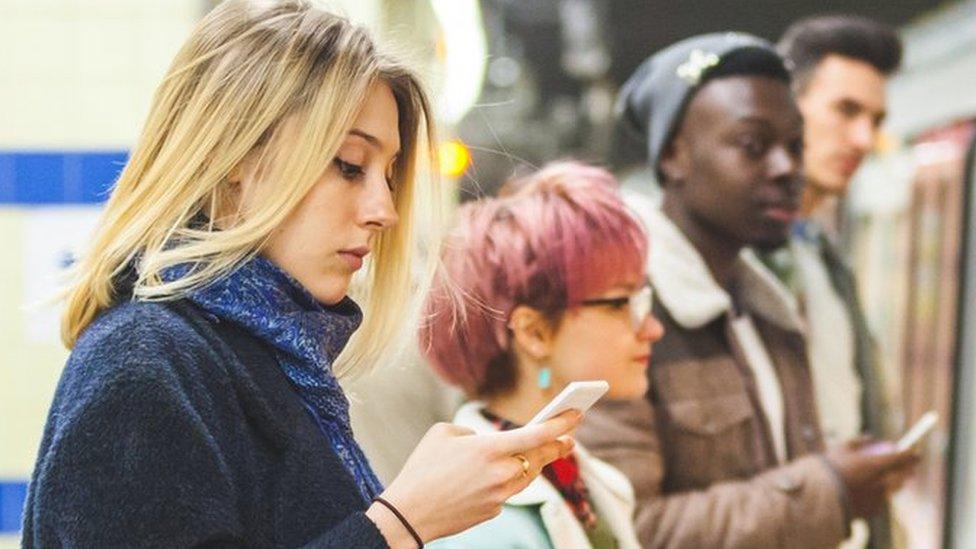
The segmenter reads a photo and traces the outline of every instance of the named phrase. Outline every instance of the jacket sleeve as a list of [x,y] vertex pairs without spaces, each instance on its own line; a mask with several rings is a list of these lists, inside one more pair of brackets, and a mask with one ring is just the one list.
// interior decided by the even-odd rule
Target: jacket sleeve
[[[32,539],[24,539],[24,546],[125,547],[232,547],[248,545],[239,507],[241,487],[227,462],[241,456],[232,456],[216,442],[223,410],[199,394],[192,381],[177,374],[189,355],[176,344],[149,337],[134,344],[131,335],[126,338],[113,336],[105,343],[83,352],[83,360],[70,359],[49,419],[49,437],[38,460],[27,513],[31,513]],[[374,524],[361,512],[351,513],[310,545],[316,547],[387,547]],[[129,345],[111,344],[113,337]]]
[[717,483],[703,490],[664,494],[662,485],[667,472],[655,428],[653,407],[645,398],[638,401],[602,404],[589,411],[578,436],[595,455],[620,469],[632,481],[636,499],[635,525],[642,548],[734,547],[749,548],[793,547],[836,547],[846,536],[847,527],[839,482],[830,466],[819,456],[808,456],[762,473],[748,480]]
[[485,549],[506,548],[529,549],[549,549],[553,547],[540,515],[539,506],[524,506],[504,505],[500,515],[486,522],[477,525],[457,534],[433,541],[425,546],[431,549]]

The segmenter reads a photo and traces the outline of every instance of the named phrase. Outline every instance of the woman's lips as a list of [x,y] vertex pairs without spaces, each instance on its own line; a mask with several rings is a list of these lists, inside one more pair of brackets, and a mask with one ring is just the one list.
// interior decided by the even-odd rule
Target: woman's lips
[[354,248],[352,249],[342,250],[337,253],[347,264],[351,270],[356,271],[362,267],[364,261],[364,257],[369,253],[369,248]]

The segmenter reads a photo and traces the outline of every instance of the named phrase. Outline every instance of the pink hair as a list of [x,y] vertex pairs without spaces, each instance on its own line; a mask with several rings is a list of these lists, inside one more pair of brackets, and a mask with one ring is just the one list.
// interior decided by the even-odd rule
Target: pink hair
[[531,306],[557,322],[566,310],[625,281],[638,280],[644,276],[647,240],[640,223],[628,212],[618,193],[616,179],[605,169],[568,161],[551,164],[534,174],[506,185],[511,194],[500,198],[486,198],[460,207],[458,225],[445,243],[442,268],[435,279],[425,305],[426,320],[418,332],[422,350],[437,372],[448,382],[465,390],[470,395],[489,395],[514,388],[515,368],[510,351],[510,334],[506,322],[517,305]]

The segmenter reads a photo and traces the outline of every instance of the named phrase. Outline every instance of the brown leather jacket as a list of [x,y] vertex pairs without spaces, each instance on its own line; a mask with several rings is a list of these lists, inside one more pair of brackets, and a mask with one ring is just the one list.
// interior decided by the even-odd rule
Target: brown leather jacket
[[[848,530],[842,485],[829,465],[818,454],[822,447],[801,329],[791,318],[789,308],[778,306],[759,272],[743,261],[741,295],[776,371],[782,389],[787,460],[782,464],[777,460],[770,431],[748,360],[731,332],[729,306],[702,275],[703,261],[670,223],[657,219],[651,221],[650,278],[657,294],[654,311],[665,327],[665,336],[654,345],[649,373],[651,386],[647,398],[632,402],[602,403],[589,412],[577,436],[597,456],[621,469],[633,483],[637,501],[636,526],[643,547],[734,547],[763,548],[834,547],[844,539]],[[698,260],[689,261],[675,255],[694,253]]]

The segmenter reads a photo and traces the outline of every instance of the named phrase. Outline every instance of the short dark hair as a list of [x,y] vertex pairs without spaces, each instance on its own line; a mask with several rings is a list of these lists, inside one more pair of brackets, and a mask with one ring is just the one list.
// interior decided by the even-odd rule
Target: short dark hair
[[902,43],[896,31],[888,25],[865,17],[849,15],[829,15],[803,19],[791,25],[784,34],[777,47],[780,53],[789,63],[794,76],[794,81],[801,90],[805,86],[814,70],[825,57],[834,54],[868,63],[885,76],[891,75],[900,66],[902,55]]
[[703,87],[706,82],[715,79],[734,76],[764,76],[776,79],[788,84],[792,81],[791,73],[787,69],[782,58],[770,49],[758,47],[745,47],[732,52],[722,58],[719,64],[705,72],[700,83],[699,88]]

